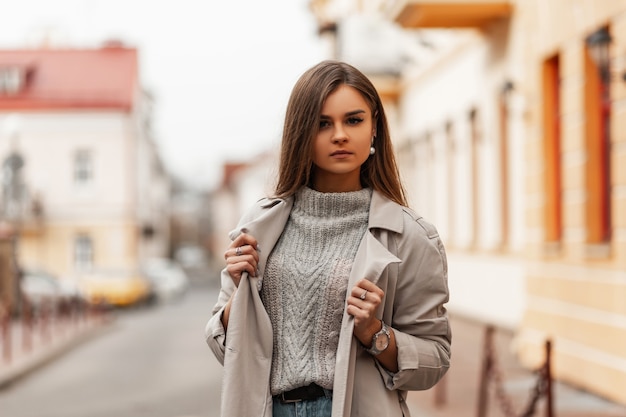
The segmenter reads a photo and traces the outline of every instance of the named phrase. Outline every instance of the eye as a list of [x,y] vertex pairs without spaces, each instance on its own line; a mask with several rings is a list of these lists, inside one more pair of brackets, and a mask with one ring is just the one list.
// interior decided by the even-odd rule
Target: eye
[[322,129],[326,128],[330,126],[330,122],[327,120],[326,119],[322,119],[319,124],[319,128]]
[[362,118],[358,117],[349,117],[347,120],[347,124],[352,125],[356,125],[362,122],[363,120]]

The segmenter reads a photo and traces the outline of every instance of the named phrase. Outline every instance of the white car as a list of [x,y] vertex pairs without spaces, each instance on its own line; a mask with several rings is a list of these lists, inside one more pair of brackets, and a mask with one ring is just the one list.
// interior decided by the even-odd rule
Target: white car
[[176,252],[175,257],[176,261],[184,268],[191,269],[201,269],[206,267],[207,263],[206,256],[202,248],[192,245],[185,245],[178,248]]
[[153,258],[146,261],[142,268],[144,275],[148,278],[152,285],[153,294],[159,302],[168,301],[181,298],[186,292],[189,286],[189,281],[187,275],[181,266],[176,262],[167,258]]
[[60,302],[84,302],[84,297],[76,285],[71,282],[65,280],[61,280],[53,274],[43,270],[37,269],[24,269],[21,274],[20,287],[23,296],[26,300],[33,308],[38,309],[42,308],[46,303],[56,309]]

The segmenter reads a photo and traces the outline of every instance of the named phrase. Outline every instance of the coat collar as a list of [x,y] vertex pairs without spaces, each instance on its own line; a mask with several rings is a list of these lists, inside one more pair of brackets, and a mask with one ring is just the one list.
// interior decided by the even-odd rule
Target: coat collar
[[374,190],[371,201],[369,219],[369,229],[378,228],[387,229],[400,234],[403,230],[403,217],[402,215],[403,207],[387,198],[378,191]]
[[[389,199],[379,192],[375,190],[373,190],[370,209],[368,229],[380,228],[389,230],[398,233],[403,232],[403,218],[402,213],[403,207]],[[281,207],[290,211],[295,197],[291,196],[284,199],[278,198],[269,199],[261,204],[261,208],[268,209],[273,208],[283,202],[287,203]]]

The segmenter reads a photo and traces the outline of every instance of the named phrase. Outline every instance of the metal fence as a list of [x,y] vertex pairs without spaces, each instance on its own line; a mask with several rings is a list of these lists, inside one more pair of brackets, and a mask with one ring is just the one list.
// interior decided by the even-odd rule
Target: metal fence
[[110,319],[110,309],[105,306],[91,305],[80,299],[48,299],[42,300],[35,305],[25,297],[23,297],[19,314],[12,313],[6,304],[0,303],[0,349],[2,353],[0,367],[9,365],[17,359],[25,357],[62,339],[102,323]]
[[539,400],[545,396],[545,417],[553,417],[554,413],[552,389],[551,360],[551,340],[546,340],[545,345],[545,362],[535,372],[536,378],[535,383],[530,392],[527,402],[521,411],[515,409],[513,402],[504,386],[506,377],[499,364],[494,342],[494,326],[487,326],[485,331],[483,356],[478,397],[477,417],[487,417],[490,391],[491,387],[502,413],[507,417],[530,417],[536,415]]

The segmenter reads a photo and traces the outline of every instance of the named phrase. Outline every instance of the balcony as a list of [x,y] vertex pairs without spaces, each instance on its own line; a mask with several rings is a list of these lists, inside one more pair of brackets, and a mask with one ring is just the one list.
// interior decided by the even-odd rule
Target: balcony
[[503,0],[397,0],[386,10],[393,21],[406,28],[442,28],[465,29],[471,28],[478,29],[497,19],[510,17],[512,10],[511,1]]
[[368,74],[368,76],[374,85],[382,100],[385,101],[397,101],[400,95],[401,89],[400,82],[398,76],[392,75],[372,74]]
[[16,228],[21,237],[34,237],[42,235],[45,230],[46,222],[44,206],[40,198],[36,196],[28,196],[19,201],[3,205],[4,212],[1,219]]

